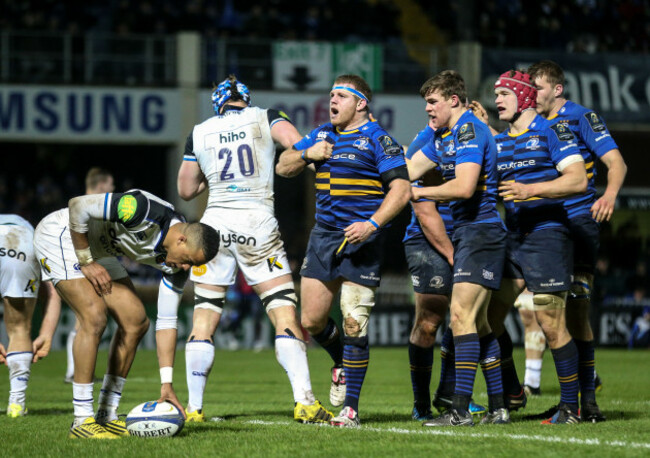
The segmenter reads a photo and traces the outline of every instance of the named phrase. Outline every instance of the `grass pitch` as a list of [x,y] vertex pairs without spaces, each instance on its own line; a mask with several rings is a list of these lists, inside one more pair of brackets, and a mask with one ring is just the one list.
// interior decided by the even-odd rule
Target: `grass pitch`
[[[550,354],[545,355],[541,396],[530,400],[525,409],[512,415],[513,424],[431,430],[410,419],[412,399],[407,348],[371,349],[371,362],[361,395],[360,412],[363,428],[356,430],[298,424],[292,421],[293,401],[287,376],[277,363],[272,350],[230,352],[218,350],[206,394],[204,411],[212,421],[202,424],[187,424],[179,437],[161,439],[127,438],[111,441],[68,440],[67,433],[72,419],[71,386],[64,384],[65,352],[57,352],[33,366],[28,395],[29,416],[15,419],[0,415],[0,448],[2,457],[41,456],[134,456],[143,457],[190,456],[338,456],[342,457],[435,455],[440,456],[650,456],[650,352],[597,349],[597,368],[605,386],[598,396],[599,405],[609,421],[603,423],[568,426],[545,426],[536,421],[522,421],[523,415],[541,412],[558,401],[559,391]],[[139,351],[123,394],[120,413],[125,413],[141,402],[158,399],[159,381],[155,351]],[[310,348],[309,355],[314,393],[328,407],[330,359],[321,348]],[[183,351],[179,351],[175,374],[175,388],[182,402],[187,399]],[[487,403],[485,384],[479,371],[474,398],[479,403]],[[3,408],[8,394],[7,369],[0,369],[0,390]],[[437,385],[440,358],[436,350],[432,391]],[[523,350],[516,350],[519,373],[523,378]],[[97,375],[105,369],[106,351],[100,352]],[[95,401],[100,389],[95,385]]]

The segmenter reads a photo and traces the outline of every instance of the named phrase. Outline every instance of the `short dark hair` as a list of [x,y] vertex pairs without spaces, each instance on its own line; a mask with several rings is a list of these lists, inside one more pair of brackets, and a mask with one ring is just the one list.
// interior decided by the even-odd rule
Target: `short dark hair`
[[103,168],[99,167],[93,167],[87,172],[85,180],[86,189],[95,189],[98,185],[100,183],[107,181],[112,175],[109,171]]
[[562,68],[555,62],[548,60],[542,60],[530,66],[527,71],[530,76],[532,81],[538,78],[545,76],[552,85],[560,85],[564,86],[566,82],[565,76]]
[[196,234],[197,243],[198,247],[202,249],[205,257],[206,263],[212,260],[218,254],[220,243],[220,233],[212,227],[204,223],[198,222],[196,223],[190,223],[187,228],[188,235],[192,234]]
[[352,74],[343,74],[345,75],[340,75],[335,79],[334,84],[352,84],[354,88],[363,94],[368,100],[368,102],[372,101],[372,91],[368,83],[361,76]]
[[420,87],[420,95],[424,98],[429,94],[436,91],[440,92],[441,95],[447,99],[454,95],[458,96],[463,104],[467,99],[467,92],[464,80],[458,72],[454,70],[445,70],[430,78]]

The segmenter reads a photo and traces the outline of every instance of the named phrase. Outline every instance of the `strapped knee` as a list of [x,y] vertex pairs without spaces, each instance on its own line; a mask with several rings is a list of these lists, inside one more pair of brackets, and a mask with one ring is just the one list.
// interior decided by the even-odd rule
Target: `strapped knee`
[[374,288],[359,285],[343,284],[341,290],[341,297],[340,301],[343,318],[343,327],[345,336],[354,337],[363,337],[367,336],[367,329],[370,311],[375,304],[374,292]]
[[519,309],[534,311],[533,294],[529,292],[524,292],[519,295],[515,301],[514,306]]
[[276,308],[287,306],[291,306],[295,308],[297,304],[297,297],[294,290],[294,286],[292,282],[287,282],[261,294],[260,297],[267,313]]
[[528,350],[540,351],[544,351],[546,347],[546,339],[543,332],[538,331],[525,332],[525,349]]
[[534,310],[537,311],[556,310],[565,309],[566,305],[566,292],[562,292],[560,293],[535,293],[533,297]]
[[194,298],[195,304],[194,309],[208,309],[220,314],[222,313],[225,297],[225,292],[219,292],[195,286],[194,290],[195,294]]
[[571,285],[570,292],[570,299],[575,300],[590,300],[593,279],[592,275],[579,273],[574,275]]

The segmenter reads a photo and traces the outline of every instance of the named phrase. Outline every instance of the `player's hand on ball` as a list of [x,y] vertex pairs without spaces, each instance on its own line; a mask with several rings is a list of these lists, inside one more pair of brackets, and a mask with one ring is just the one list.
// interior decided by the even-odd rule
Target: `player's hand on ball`
[[332,155],[333,145],[326,141],[321,141],[306,150],[306,157],[310,160],[315,162],[322,161],[330,159]]
[[110,275],[102,265],[96,262],[91,262],[91,263],[81,267],[81,270],[84,275],[90,282],[98,295],[101,296],[112,293],[112,283]]
[[161,396],[158,402],[166,401],[176,406],[183,415],[184,418],[186,418],[185,410],[177,397],[175,392],[171,383],[165,383],[161,385]]
[[42,336],[38,336],[33,343],[33,363],[36,363],[39,359],[43,359],[48,355],[51,348],[51,342],[52,342],[51,338],[46,338]]

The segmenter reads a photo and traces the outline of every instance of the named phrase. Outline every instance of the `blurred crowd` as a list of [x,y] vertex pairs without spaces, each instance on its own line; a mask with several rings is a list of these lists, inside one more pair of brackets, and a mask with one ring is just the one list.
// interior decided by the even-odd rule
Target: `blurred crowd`
[[[82,4],[49,0],[1,1],[0,29],[5,30],[34,30],[79,33],[111,33],[121,37],[136,34],[170,34],[182,30],[194,30],[206,37],[236,38],[387,42],[398,41],[413,31],[402,29],[397,18],[408,4],[394,0],[307,0],[303,3],[284,0],[218,0],[169,0],[130,2],[126,0],[88,0]],[[542,0],[534,2],[519,0],[417,0],[416,4],[448,41],[463,39],[476,40],[489,47],[512,48],[535,48],[581,52],[648,52],[650,48],[650,0]]]

